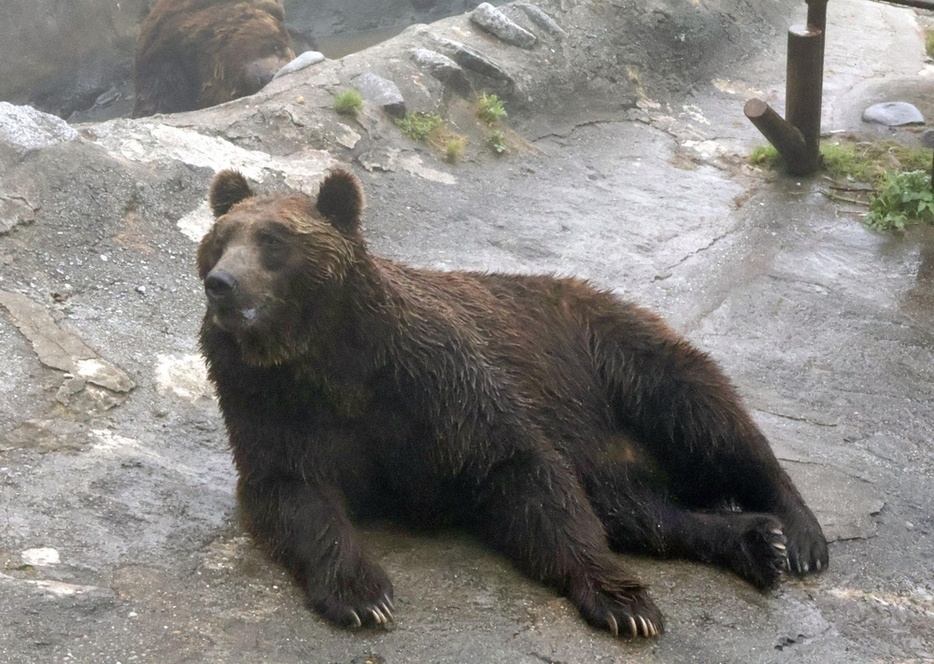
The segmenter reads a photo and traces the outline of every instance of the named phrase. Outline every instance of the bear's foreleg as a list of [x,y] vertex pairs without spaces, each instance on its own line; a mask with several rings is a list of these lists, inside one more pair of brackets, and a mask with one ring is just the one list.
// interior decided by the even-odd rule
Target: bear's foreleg
[[624,637],[651,637],[663,633],[664,625],[661,613],[647,594],[645,586],[630,576],[609,549],[602,524],[593,511],[582,488],[571,470],[559,455],[542,450],[530,450],[517,453],[496,465],[482,481],[477,498],[476,526],[481,536],[493,546],[508,556],[529,575],[561,589],[575,604],[584,618],[593,625]]
[[241,479],[238,485],[239,508],[244,525],[263,546],[294,575],[305,591],[308,605],[330,621],[349,627],[388,625],[393,621],[393,588],[385,572],[368,558],[359,545],[355,530],[344,510],[339,497],[333,490],[287,479],[252,482]]

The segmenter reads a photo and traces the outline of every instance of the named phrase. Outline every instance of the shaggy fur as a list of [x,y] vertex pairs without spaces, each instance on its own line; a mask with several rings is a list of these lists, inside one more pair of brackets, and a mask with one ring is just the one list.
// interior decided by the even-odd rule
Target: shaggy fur
[[821,529],[717,365],[652,313],[575,279],[414,269],[370,254],[359,231],[363,192],[353,174],[338,171],[325,178],[316,200],[297,195],[255,196],[241,175],[227,170],[216,178],[210,199],[218,219],[198,250],[198,267],[209,301],[200,339],[219,398],[239,475],[238,495],[244,526],[299,580],[311,606],[333,622],[352,626],[386,624],[392,620],[392,584],[361,547],[351,521],[359,517],[388,516],[422,526],[455,524],[471,530],[532,576],[564,592],[589,623],[627,637],[654,637],[664,630],[662,615],[639,581],[626,572],[614,551],[693,559],[729,569],[761,590],[776,586],[784,569],[800,575],[825,569],[829,557]]
[[136,52],[136,99],[133,116],[137,117],[205,108],[255,93],[267,83],[280,68],[295,57],[289,35],[284,24],[284,10],[280,0],[158,0],[142,25]]

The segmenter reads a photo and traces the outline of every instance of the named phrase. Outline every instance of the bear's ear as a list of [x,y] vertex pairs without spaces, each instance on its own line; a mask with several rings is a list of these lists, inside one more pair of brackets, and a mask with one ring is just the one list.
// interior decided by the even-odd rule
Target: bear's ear
[[340,231],[344,233],[351,233],[357,231],[364,204],[364,198],[361,184],[356,176],[348,171],[340,170],[334,170],[321,183],[316,203],[316,207],[319,213],[328,220]]
[[215,178],[211,187],[209,201],[216,219],[225,214],[236,204],[254,195],[243,175],[236,171],[227,169],[220,172]]
[[285,22],[285,12],[281,0],[259,0],[253,3],[259,9],[269,14],[281,22]]

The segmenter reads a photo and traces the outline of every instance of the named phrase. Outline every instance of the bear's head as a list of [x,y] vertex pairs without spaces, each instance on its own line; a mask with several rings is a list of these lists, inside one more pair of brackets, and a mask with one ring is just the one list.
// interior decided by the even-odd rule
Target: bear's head
[[202,240],[197,253],[197,267],[207,298],[206,322],[230,334],[239,346],[244,360],[255,365],[279,364],[296,358],[314,349],[315,340],[338,333],[349,306],[347,276],[365,257],[365,246],[359,229],[364,200],[361,186],[355,175],[339,169],[322,180],[316,200],[301,194],[256,196],[241,173],[226,169],[217,175],[210,190],[210,204],[215,217],[214,225]]
[[255,0],[251,2],[220,3],[201,12],[192,21],[203,22],[204,38],[209,42],[203,47],[208,56],[200,60],[200,78],[202,86],[199,97],[199,107],[211,106],[255,93],[271,81],[275,73],[295,57],[289,33],[284,22],[284,10],[279,0]]

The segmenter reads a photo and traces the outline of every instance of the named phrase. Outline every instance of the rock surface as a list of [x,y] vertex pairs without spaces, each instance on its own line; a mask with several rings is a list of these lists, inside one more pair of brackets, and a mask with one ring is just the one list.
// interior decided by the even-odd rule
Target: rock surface
[[[747,167],[744,156],[763,139],[741,116],[748,96],[776,99],[783,94],[785,30],[803,8],[790,0],[754,6],[730,1],[554,2],[538,4],[566,34],[552,33],[512,6],[503,12],[537,34],[535,47],[518,49],[477,29],[465,14],[410,29],[378,47],[281,76],[257,95],[196,113],[71,126],[22,108],[4,110],[18,122],[0,141],[0,291],[13,307],[0,306],[0,501],[4,510],[0,660],[16,664],[43,661],[367,662],[762,662],[928,661],[933,657],[931,560],[934,555],[934,369],[934,235],[924,229],[902,236],[878,235],[821,193],[819,180],[769,179]],[[656,643],[627,643],[594,631],[557,594],[522,577],[491,552],[458,533],[414,534],[382,523],[365,530],[366,545],[395,581],[399,625],[390,634],[334,630],[307,611],[289,579],[266,560],[237,525],[230,454],[196,343],[203,296],[193,265],[196,243],[211,222],[205,192],[216,170],[238,167],[259,187],[314,191],[323,172],[339,162],[359,173],[367,191],[366,234],[373,250],[420,266],[576,274],[653,307],[723,364],[832,539],[829,571],[764,596],[727,574],[699,565],[627,558],[668,618],[668,633]],[[874,79],[919,81],[921,44],[914,12],[864,0],[842,0],[830,4],[825,97],[833,129],[860,131],[866,66]],[[368,100],[355,120],[334,113],[333,97],[367,71],[394,84],[407,109],[437,112],[469,140],[460,162],[448,164],[434,147],[404,138],[381,107]],[[412,60],[413,48],[447,55],[462,68],[475,92],[497,91],[506,102],[505,154],[494,156],[473,105]],[[82,378],[77,360],[96,359],[127,378],[103,386]],[[81,352],[51,353],[33,343],[40,337]]]

